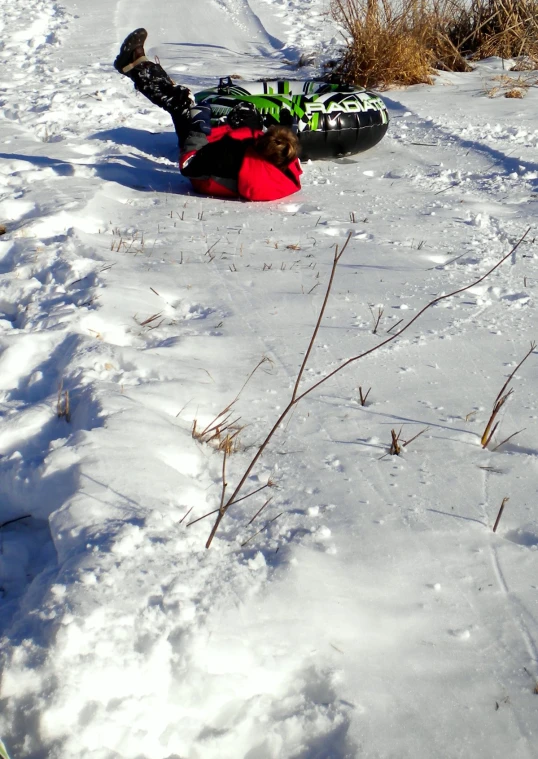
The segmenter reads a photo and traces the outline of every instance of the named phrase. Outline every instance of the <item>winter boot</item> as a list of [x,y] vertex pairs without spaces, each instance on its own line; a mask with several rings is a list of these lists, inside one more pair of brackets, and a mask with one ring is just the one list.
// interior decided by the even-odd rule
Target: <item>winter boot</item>
[[127,36],[122,44],[120,51],[114,62],[114,66],[118,72],[126,75],[136,66],[143,62],[148,60],[145,55],[144,48],[144,44],[147,37],[147,31],[143,28],[138,28]]

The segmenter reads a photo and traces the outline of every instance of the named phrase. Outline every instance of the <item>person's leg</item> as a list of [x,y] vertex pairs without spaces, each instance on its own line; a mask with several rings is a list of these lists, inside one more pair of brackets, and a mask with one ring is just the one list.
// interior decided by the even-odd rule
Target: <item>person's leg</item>
[[148,32],[144,29],[137,29],[126,37],[121,47],[120,52],[113,65],[118,71],[132,80],[136,89],[154,104],[164,109],[171,115],[181,148],[185,150],[185,144],[191,131],[205,135],[209,134],[211,128],[208,119],[210,115],[204,108],[195,106],[194,99],[190,90],[186,87],[174,83],[160,64],[151,61],[145,56],[144,45]]

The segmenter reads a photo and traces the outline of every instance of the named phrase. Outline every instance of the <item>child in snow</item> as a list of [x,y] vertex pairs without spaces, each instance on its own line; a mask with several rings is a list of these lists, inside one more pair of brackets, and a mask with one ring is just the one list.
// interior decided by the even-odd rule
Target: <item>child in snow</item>
[[301,169],[298,159],[298,139],[290,129],[280,126],[273,126],[263,132],[261,115],[249,103],[240,103],[229,114],[227,124],[211,128],[209,106],[196,106],[189,88],[174,84],[160,64],[150,61],[145,55],[144,48],[147,32],[141,27],[127,36],[114,63],[114,67],[133,81],[136,88],[153,103],[170,113],[178,137],[180,148],[179,166],[183,175],[189,178],[195,190],[202,193],[230,198],[238,197],[254,201],[272,200],[282,198],[299,190]]

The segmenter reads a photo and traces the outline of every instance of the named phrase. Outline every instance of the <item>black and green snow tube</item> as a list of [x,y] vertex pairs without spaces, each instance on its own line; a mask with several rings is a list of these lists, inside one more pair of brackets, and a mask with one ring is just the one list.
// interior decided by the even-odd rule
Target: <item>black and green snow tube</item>
[[218,87],[203,90],[195,95],[195,102],[211,106],[213,124],[223,121],[231,109],[240,101],[251,103],[263,114],[265,127],[277,123],[296,128],[301,146],[301,159],[321,159],[362,152],[376,145],[383,137],[388,129],[389,119],[386,107],[379,95],[358,87],[313,80],[302,81],[280,80],[250,82],[233,80],[228,77],[220,80]]

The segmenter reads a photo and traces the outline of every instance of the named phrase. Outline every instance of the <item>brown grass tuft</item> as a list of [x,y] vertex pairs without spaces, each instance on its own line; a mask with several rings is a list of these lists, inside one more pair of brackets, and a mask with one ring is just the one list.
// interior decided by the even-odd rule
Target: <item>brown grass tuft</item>
[[523,90],[515,88],[506,91],[504,95],[505,98],[522,99],[524,96]]
[[198,426],[198,420],[194,418],[191,431],[192,437],[199,442],[209,444],[228,456],[237,451],[239,442],[238,437],[241,431],[245,427],[238,425],[240,417],[233,418],[231,411],[235,403],[235,399],[213,419],[205,428],[201,429]]

